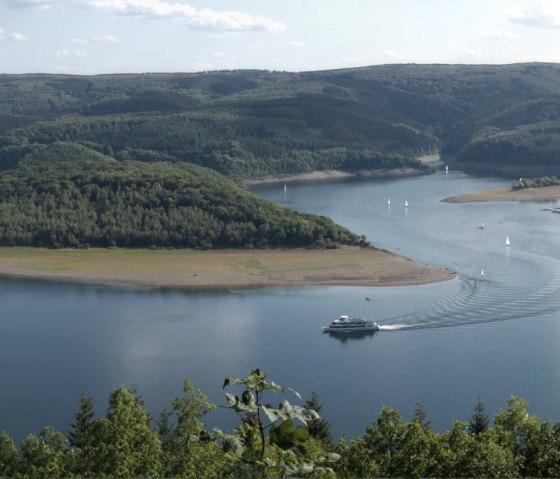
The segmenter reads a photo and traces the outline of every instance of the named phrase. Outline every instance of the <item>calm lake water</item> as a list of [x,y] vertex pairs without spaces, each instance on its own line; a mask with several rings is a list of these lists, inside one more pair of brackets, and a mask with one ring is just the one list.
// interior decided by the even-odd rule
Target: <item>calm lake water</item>
[[[450,428],[453,419],[467,419],[479,397],[493,416],[512,394],[528,399],[530,411],[555,422],[560,420],[560,217],[542,210],[547,204],[522,203],[450,204],[438,202],[442,197],[504,185],[505,180],[470,177],[458,172],[440,173],[424,177],[386,180],[350,180],[316,183],[261,186],[254,191],[280,204],[303,211],[325,215],[367,237],[375,245],[426,263],[444,266],[458,272],[460,278],[441,284],[385,288],[353,287],[281,287],[228,292],[221,289],[189,292],[0,279],[0,426],[18,440],[48,424],[65,431],[72,421],[81,390],[87,389],[94,398],[99,413],[104,413],[109,393],[121,384],[136,385],[154,416],[180,394],[183,378],[191,378],[214,402],[223,403],[222,383],[225,376],[243,376],[256,366],[266,371],[271,379],[299,390],[307,398],[314,387],[324,404],[323,414],[331,420],[335,434],[358,435],[377,417],[384,404],[398,408],[408,420],[417,402],[423,400],[438,432]],[[371,336],[342,340],[322,334],[321,327],[340,314],[360,315],[383,323],[383,330]],[[222,410],[209,414],[207,424],[229,428],[238,423],[232,412]],[[508,235],[512,246],[504,246]]]

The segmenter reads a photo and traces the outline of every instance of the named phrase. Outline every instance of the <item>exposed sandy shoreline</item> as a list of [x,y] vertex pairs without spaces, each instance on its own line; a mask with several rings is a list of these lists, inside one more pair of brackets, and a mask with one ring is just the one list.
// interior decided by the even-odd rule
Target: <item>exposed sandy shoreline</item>
[[552,201],[560,199],[560,186],[551,186],[540,188],[526,188],[518,190],[513,190],[509,187],[498,188],[484,191],[454,196],[443,199],[440,201],[451,203],[484,202],[517,201],[526,201],[539,202]]
[[426,173],[420,169],[407,167],[405,168],[383,169],[363,170],[351,172],[340,170],[317,170],[307,173],[270,175],[257,177],[251,177],[245,178],[239,181],[241,186],[246,187],[259,184],[263,184],[300,181],[313,181],[335,179],[353,177],[377,177],[381,178],[388,177],[418,176]]
[[36,248],[0,248],[0,275],[15,277],[80,282],[123,284],[159,287],[248,287],[271,285],[341,285],[388,286],[422,284],[449,280],[456,276],[449,270],[420,264],[409,259],[375,248],[344,247],[332,250],[220,250],[214,251],[101,249],[95,248],[84,250],[73,249],[51,250]]

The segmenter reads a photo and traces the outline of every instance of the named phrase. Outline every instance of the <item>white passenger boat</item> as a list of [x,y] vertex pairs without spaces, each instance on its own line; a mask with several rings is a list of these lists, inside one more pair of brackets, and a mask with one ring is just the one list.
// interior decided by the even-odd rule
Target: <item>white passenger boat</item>
[[342,333],[340,334],[357,333],[373,332],[380,329],[379,324],[372,320],[368,320],[361,318],[350,318],[346,315],[341,315],[339,318],[333,321],[327,326],[323,327],[323,332],[330,333]]

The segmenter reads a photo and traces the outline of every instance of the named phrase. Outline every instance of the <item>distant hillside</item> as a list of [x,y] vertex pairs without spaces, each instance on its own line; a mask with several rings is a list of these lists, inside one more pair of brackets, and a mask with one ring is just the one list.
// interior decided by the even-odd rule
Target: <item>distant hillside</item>
[[146,74],[79,76],[57,75],[0,75],[0,168],[10,168],[28,154],[32,146],[62,141],[76,142],[118,160],[189,162],[212,168],[233,178],[336,168],[350,170],[419,165],[413,160],[418,155],[440,151],[463,167],[483,167],[496,169],[559,170],[555,131],[560,127],[560,66],[555,64],[518,64],[498,66],[456,65],[390,65],[316,72],[293,73],[256,71],[229,71],[192,74]]
[[28,148],[17,168],[0,173],[0,246],[24,245],[53,247],[100,246],[210,248],[221,247],[247,248],[258,247],[331,247],[341,244],[362,244],[363,240],[325,217],[298,213],[278,206],[238,187],[230,180],[211,170],[187,164],[120,162],[78,144],[65,142],[57,142],[47,146],[39,145]]

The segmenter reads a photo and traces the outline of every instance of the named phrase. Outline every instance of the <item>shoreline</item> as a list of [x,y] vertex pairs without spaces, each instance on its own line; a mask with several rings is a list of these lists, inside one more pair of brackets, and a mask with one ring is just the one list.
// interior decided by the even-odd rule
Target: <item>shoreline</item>
[[352,172],[343,170],[329,169],[331,170],[315,170],[311,172],[290,174],[286,174],[268,175],[256,177],[249,177],[239,180],[239,185],[245,188],[252,186],[264,184],[283,183],[288,183],[302,181],[320,181],[356,177],[387,178],[398,177],[419,176],[427,173],[419,168],[405,167],[401,168],[383,169],[360,170]]
[[1,247],[0,252],[0,276],[16,278],[113,285],[164,288],[217,288],[303,285],[370,286],[391,286],[427,284],[451,280],[457,276],[448,269],[425,265],[395,254],[375,248],[345,247],[329,250],[296,249],[292,250],[221,250],[207,251],[185,250],[134,250],[93,248],[85,250],[69,249],[53,250],[18,247]]
[[441,200],[441,202],[450,203],[494,202],[513,201],[538,202],[546,202],[560,200],[560,186],[548,186],[540,188],[525,188],[518,190],[512,190],[511,187],[503,187],[477,192],[448,197]]

